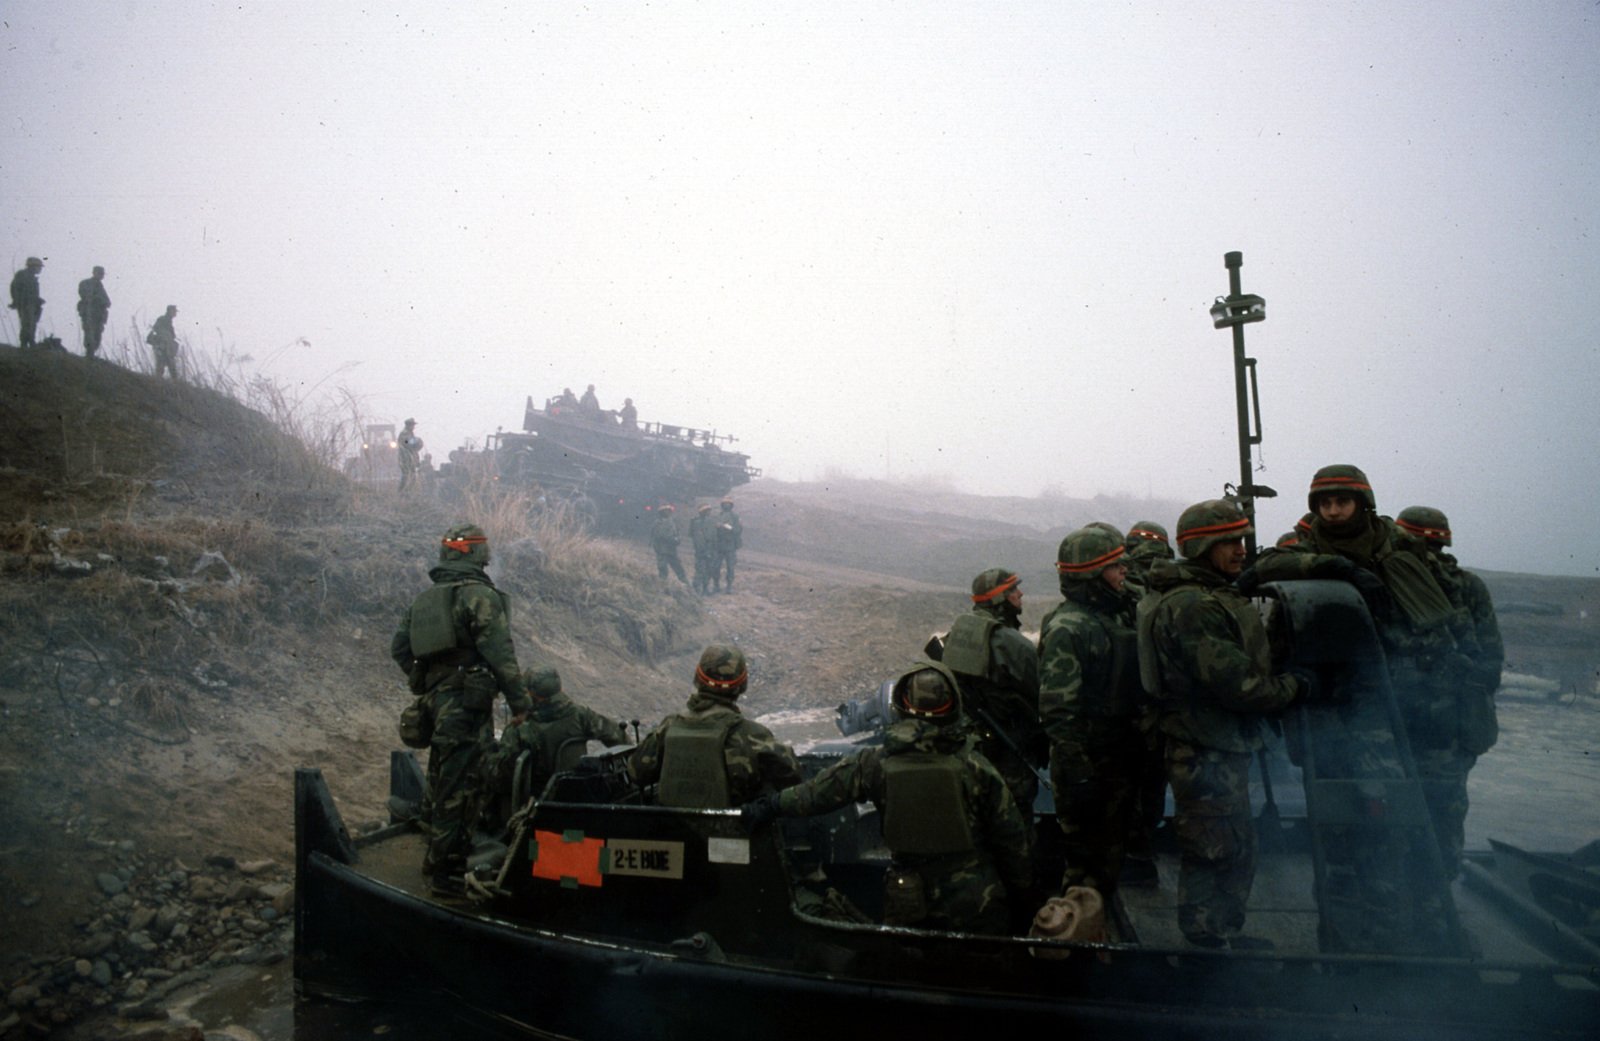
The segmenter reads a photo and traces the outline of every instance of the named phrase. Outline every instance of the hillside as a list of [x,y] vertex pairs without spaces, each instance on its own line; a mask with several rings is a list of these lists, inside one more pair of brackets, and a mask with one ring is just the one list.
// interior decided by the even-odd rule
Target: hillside
[[[0,1010],[0,1037],[48,1033],[97,1008],[153,1012],[163,995],[183,984],[221,986],[228,966],[267,966],[285,995],[293,766],[320,766],[353,828],[380,822],[403,682],[386,651],[398,613],[425,584],[440,532],[460,518],[484,524],[493,539],[495,579],[510,593],[519,658],[558,666],[570,692],[602,712],[646,725],[682,704],[698,649],[715,639],[740,642],[752,659],[746,709],[795,743],[829,736],[837,703],[869,693],[965,607],[971,576],[998,563],[1022,572],[1030,627],[1057,601],[1054,548],[1064,532],[1088,520],[1174,519],[1182,504],[1146,501],[984,498],[880,482],[756,483],[735,493],[747,535],[735,594],[698,599],[675,581],[660,582],[646,545],[595,538],[531,516],[517,495],[471,495],[460,509],[350,485],[303,444],[227,396],[68,355],[0,349],[0,903],[0,957],[14,1011]],[[1598,580],[1491,574],[1514,669],[1531,683],[1502,696],[1503,740],[1475,772],[1469,840],[1490,833],[1536,844],[1600,835],[1595,768]]]

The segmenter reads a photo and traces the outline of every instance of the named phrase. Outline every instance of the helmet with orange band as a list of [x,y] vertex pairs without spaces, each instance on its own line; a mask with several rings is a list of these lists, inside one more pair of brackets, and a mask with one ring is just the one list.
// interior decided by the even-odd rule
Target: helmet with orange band
[[1452,536],[1448,519],[1442,511],[1431,507],[1411,506],[1401,511],[1395,522],[1398,527],[1407,533],[1424,540],[1432,547],[1452,546]]
[[1179,552],[1186,559],[1195,560],[1204,558],[1216,544],[1243,538],[1254,531],[1249,518],[1234,502],[1224,499],[1203,501],[1188,507],[1179,518],[1177,538]]
[[1063,581],[1084,581],[1100,577],[1107,567],[1125,563],[1126,550],[1122,534],[1108,524],[1093,523],[1071,532],[1063,539],[1058,548],[1057,570]]
[[710,645],[705,648],[696,667],[694,677],[696,689],[702,692],[728,698],[736,698],[745,691],[748,685],[748,669],[745,654],[735,645]]
[[441,540],[438,560],[442,564],[463,561],[485,567],[490,560],[488,540],[483,530],[475,524],[457,524],[447,531]]

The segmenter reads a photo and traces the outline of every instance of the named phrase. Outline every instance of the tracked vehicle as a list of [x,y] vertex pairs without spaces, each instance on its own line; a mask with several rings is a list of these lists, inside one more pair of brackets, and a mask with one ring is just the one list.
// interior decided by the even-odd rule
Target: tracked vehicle
[[583,410],[551,397],[538,407],[531,396],[526,402],[521,432],[498,432],[488,435],[481,451],[455,451],[440,473],[442,495],[457,494],[475,482],[494,481],[506,486],[536,490],[550,504],[565,502],[586,519],[605,530],[630,533],[659,505],[719,497],[760,475],[760,470],[749,465],[749,455],[731,449],[736,438],[713,430],[658,422],[628,423],[614,410]]

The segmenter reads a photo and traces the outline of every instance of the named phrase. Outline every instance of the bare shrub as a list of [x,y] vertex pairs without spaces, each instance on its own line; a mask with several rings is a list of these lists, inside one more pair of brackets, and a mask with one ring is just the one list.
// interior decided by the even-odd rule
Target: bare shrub
[[121,695],[130,712],[139,716],[146,722],[161,729],[174,729],[183,725],[183,718],[180,705],[180,696],[175,694],[171,686],[151,677],[142,676],[124,684]]

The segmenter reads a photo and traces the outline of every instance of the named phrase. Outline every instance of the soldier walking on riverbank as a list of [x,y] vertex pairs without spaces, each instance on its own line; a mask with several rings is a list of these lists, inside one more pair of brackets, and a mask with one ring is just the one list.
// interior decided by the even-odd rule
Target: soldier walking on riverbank
[[79,300],[77,307],[83,331],[85,356],[94,359],[101,344],[102,335],[108,320],[110,300],[104,285],[105,269],[100,266],[94,266],[90,277],[79,282],[78,289]]

